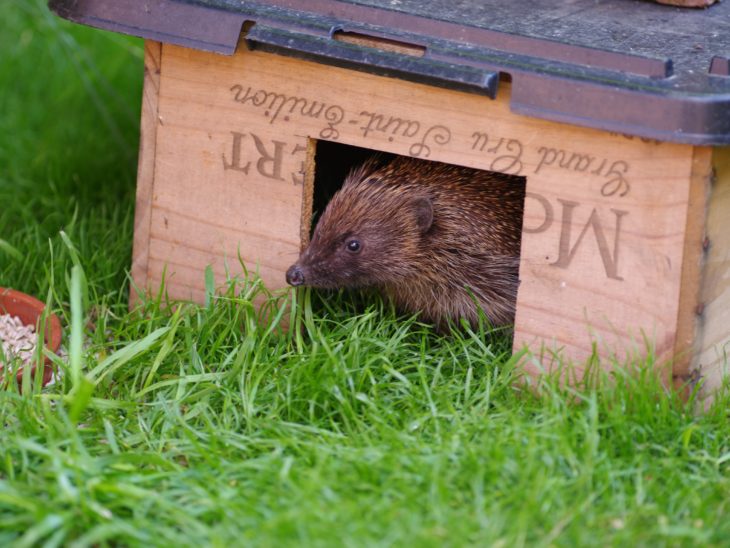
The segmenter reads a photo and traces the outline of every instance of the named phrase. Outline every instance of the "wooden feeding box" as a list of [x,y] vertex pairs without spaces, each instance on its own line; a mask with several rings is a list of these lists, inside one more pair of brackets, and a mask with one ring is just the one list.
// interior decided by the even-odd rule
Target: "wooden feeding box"
[[164,276],[172,298],[203,300],[204,269],[211,264],[219,279],[242,258],[249,271],[257,271],[270,288],[285,287],[284,273],[308,238],[316,196],[372,150],[522,176],[526,188],[513,346],[531,348],[535,363],[551,367],[556,353],[579,364],[593,354],[622,361],[651,345],[660,361],[672,360],[675,384],[704,376],[712,389],[727,365],[726,350],[730,336],[730,153],[730,1],[702,10],[685,10],[632,0],[515,1],[477,0],[463,2],[364,0],[147,0],[51,0],[51,9],[66,19],[146,38],[144,95],[132,274],[139,287],[156,288]]

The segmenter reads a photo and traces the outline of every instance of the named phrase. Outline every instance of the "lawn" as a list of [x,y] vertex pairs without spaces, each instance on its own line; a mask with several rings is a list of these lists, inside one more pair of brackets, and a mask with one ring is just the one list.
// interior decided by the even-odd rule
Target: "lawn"
[[[167,303],[163,288],[135,311],[127,310],[142,69],[141,41],[68,24],[51,15],[40,0],[0,3],[0,283],[35,295],[48,302],[63,320],[65,355],[53,358],[61,379],[49,387],[22,392],[7,380],[0,389],[0,545],[317,546],[730,545],[730,429],[726,398],[702,416],[658,386],[651,359],[624,365],[628,373],[612,384],[599,378],[593,388],[563,389],[547,379],[539,397],[516,384],[518,356],[511,356],[508,336],[477,331],[444,338],[376,300],[339,295],[281,294],[268,297],[269,320],[263,322],[250,302],[266,291],[255,278],[233,279],[203,306]],[[294,328],[280,329],[286,319]]]

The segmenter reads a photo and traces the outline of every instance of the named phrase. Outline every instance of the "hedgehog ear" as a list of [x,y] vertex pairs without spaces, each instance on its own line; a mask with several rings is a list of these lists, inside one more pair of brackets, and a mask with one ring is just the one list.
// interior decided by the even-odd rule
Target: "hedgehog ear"
[[413,200],[412,205],[416,220],[417,225],[422,234],[426,233],[432,225],[433,221],[433,207],[431,199],[426,197],[420,197]]

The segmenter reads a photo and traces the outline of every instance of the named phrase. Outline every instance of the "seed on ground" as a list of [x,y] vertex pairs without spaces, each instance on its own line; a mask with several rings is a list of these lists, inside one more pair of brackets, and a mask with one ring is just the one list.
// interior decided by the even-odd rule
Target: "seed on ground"
[[19,359],[23,365],[30,364],[35,350],[36,342],[36,336],[34,326],[30,325],[25,325],[17,316],[13,316],[9,314],[0,314],[0,346],[2,350],[0,357],[4,362],[8,363],[14,359]]

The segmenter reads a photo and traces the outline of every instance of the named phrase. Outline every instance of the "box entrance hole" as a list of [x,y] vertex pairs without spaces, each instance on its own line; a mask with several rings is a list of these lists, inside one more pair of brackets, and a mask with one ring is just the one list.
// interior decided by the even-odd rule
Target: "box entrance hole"
[[332,197],[341,187],[349,173],[355,168],[361,165],[370,158],[377,154],[385,162],[395,158],[394,154],[379,152],[364,148],[326,141],[316,141],[314,156],[314,179],[312,202],[312,221],[308,236],[312,234],[320,215],[324,210]]
[[[320,140],[311,142],[309,167],[314,172],[308,174],[311,195],[304,202],[312,205],[304,213],[303,218],[302,243],[303,247],[307,245],[322,213],[333,196],[340,188],[351,171],[376,155],[379,159],[378,164],[384,165],[397,158],[398,155],[350,145]],[[526,177],[494,173],[507,182],[515,202],[519,201],[519,208],[515,222],[517,236],[515,261],[518,269],[519,265],[526,182]],[[479,170],[453,164],[462,169],[472,170],[475,174],[484,173],[492,173],[485,170]],[[512,308],[516,309],[516,289],[511,304]],[[428,160],[415,160],[425,164],[434,163]]]

